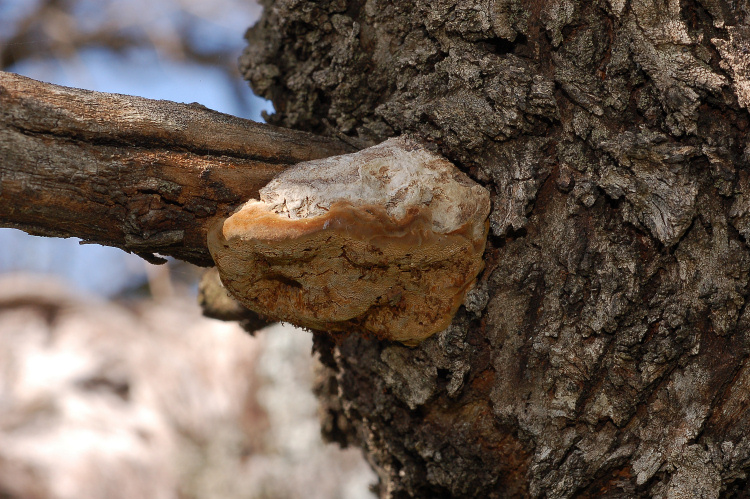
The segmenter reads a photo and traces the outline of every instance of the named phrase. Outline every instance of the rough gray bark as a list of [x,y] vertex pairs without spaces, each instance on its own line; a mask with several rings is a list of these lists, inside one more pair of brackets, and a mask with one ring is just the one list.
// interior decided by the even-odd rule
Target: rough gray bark
[[274,124],[332,135],[342,132],[365,144],[408,131],[424,138],[494,193],[486,268],[477,287],[449,329],[414,348],[351,337],[334,344],[321,335],[315,341],[323,366],[319,390],[326,433],[332,440],[361,446],[381,477],[380,497],[718,497],[744,493],[750,468],[750,313],[746,309],[750,263],[750,178],[746,137],[750,96],[750,5],[722,0],[619,1],[417,0],[406,2],[381,0],[268,0],[262,21],[248,33],[249,44],[240,65],[256,92],[273,100],[278,113],[270,118]]

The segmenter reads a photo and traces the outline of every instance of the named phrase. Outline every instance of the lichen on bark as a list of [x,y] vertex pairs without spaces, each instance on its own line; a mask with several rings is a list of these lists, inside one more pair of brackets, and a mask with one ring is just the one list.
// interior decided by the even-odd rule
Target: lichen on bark
[[491,234],[479,283],[448,329],[413,349],[354,337],[335,345],[320,335],[315,342],[327,376],[320,396],[329,416],[323,426],[333,439],[362,446],[381,477],[381,497],[633,496],[643,494],[659,497],[719,497],[744,488],[750,463],[750,414],[743,400],[750,386],[748,292],[750,213],[748,198],[746,7],[720,0],[616,1],[417,0],[410,2],[281,0],[267,3],[263,19],[250,32],[240,67],[257,92],[275,103],[271,123],[336,136],[365,146],[408,131],[433,144],[441,153],[493,192]]

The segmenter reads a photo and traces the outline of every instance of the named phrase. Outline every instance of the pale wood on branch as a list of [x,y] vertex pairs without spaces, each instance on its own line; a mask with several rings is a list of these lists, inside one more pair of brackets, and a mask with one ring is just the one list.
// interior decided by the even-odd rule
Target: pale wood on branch
[[39,236],[78,237],[88,242],[118,247],[154,261],[154,252],[206,266],[213,264],[206,246],[206,230],[217,219],[225,216],[246,200],[257,196],[257,191],[285,167],[298,162],[351,152],[355,149],[341,141],[257,123],[217,112],[196,104],[185,104],[69,88],[40,82],[10,73],[0,72],[0,227],[14,227]]

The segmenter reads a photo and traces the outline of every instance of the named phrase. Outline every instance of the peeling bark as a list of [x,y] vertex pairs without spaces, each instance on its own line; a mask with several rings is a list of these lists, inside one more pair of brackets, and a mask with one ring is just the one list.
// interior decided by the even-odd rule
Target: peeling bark
[[158,262],[153,253],[176,257],[205,267],[213,264],[206,245],[207,228],[252,197],[275,175],[293,163],[351,152],[356,149],[339,141],[252,122],[209,110],[197,104],[184,104],[67,88],[35,81],[13,74],[0,72],[0,226],[19,228],[35,235],[81,238],[85,241],[119,247]]
[[485,253],[486,269],[450,328],[414,348],[350,337],[335,344],[319,335],[315,345],[323,365],[319,393],[324,415],[323,430],[332,440],[361,446],[381,478],[380,497],[728,497],[745,490],[750,462],[750,366],[750,316],[747,311],[750,219],[748,159],[748,5],[720,0],[683,1],[459,0],[396,2],[385,0],[268,0],[263,19],[250,31],[241,66],[256,92],[273,100],[277,114],[269,118],[274,124],[372,143],[407,132],[431,141],[448,158],[494,193],[490,241]]

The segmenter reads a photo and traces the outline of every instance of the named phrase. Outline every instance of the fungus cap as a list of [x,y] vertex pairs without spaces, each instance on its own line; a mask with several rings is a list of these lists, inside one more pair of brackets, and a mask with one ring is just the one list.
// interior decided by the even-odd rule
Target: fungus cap
[[297,164],[279,175],[260,191],[260,200],[252,200],[209,231],[208,246],[226,289],[245,306],[269,318],[288,322],[307,328],[337,332],[357,331],[413,345],[447,327],[482,268],[490,208],[489,193],[452,164],[408,138],[395,138],[360,152]]

